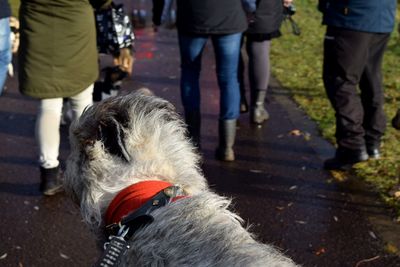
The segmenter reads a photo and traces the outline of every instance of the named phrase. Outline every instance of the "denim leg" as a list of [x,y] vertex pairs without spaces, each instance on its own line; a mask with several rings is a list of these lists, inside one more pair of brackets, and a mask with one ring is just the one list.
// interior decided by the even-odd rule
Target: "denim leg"
[[237,34],[221,35],[213,35],[212,38],[216,59],[216,65],[217,77],[220,90],[220,114],[219,119],[224,120],[237,119],[240,114],[240,92],[238,79],[237,75],[240,52],[241,40],[242,33],[235,33]]
[[201,59],[203,50],[209,36],[203,35],[188,35],[178,34],[180,52],[181,62],[181,79],[180,83],[181,91],[181,98],[183,106],[186,111],[192,111],[200,109],[200,91],[199,82],[201,67]]
[[4,19],[0,19],[0,95],[1,95],[7,76],[8,66],[11,61],[12,56],[11,49],[10,31],[9,18],[2,18]]

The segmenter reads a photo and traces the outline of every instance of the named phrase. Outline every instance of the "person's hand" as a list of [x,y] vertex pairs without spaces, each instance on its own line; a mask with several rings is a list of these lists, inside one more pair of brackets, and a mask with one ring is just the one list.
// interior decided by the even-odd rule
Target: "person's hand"
[[283,0],[283,5],[284,7],[288,7],[293,4],[293,0]]
[[119,66],[122,70],[127,72],[130,76],[132,73],[132,71],[134,59],[132,55],[131,50],[130,48],[122,48],[121,50],[120,48],[120,53],[118,57],[114,57],[113,62],[114,65]]

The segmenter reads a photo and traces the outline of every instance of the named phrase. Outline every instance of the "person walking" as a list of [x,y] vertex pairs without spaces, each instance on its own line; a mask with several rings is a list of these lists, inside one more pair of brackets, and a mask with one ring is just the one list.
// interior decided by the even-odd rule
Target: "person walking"
[[39,1],[33,0],[22,0],[20,7],[20,36],[21,40],[19,54],[19,89],[22,94],[41,100],[36,120],[35,135],[39,147],[40,189],[44,195],[53,195],[62,190],[61,172],[58,158],[59,154],[60,136],[59,130],[63,98],[70,98],[74,117],[78,117],[88,105],[92,104],[93,83],[98,78],[98,55],[96,45],[96,33],[93,9],[110,4],[111,0],[59,0],[55,2],[50,0]]
[[[324,43],[323,80],[327,95],[335,112],[336,120],[336,131],[335,135],[337,144],[336,155],[324,162],[324,168],[330,170],[347,170],[355,163],[365,161],[371,158],[379,158],[381,141],[386,125],[386,119],[383,108],[384,101],[382,77],[382,65],[383,55],[395,23],[396,6],[397,0],[351,0],[347,1],[319,0],[319,9],[323,14],[323,24],[327,25]],[[359,86],[360,94],[356,91]]]
[[[249,58],[248,65],[248,70],[250,86],[250,122],[256,124],[261,124],[269,118],[269,114],[265,107],[265,101],[270,75],[270,48],[272,39],[281,36],[280,29],[284,16],[283,10],[292,4],[293,0],[262,0],[256,2],[255,11],[249,14],[249,25],[248,29],[245,33],[246,50]],[[244,83],[244,78],[241,82]]]
[[10,28],[10,24],[11,10],[9,5],[8,0],[0,0],[0,95],[2,94],[5,83],[7,76],[8,71],[8,67],[12,59],[11,42],[10,33],[11,35]]
[[200,1],[194,0],[177,0],[177,25],[181,64],[181,78],[180,82],[182,103],[184,108],[184,114],[190,136],[195,144],[200,147],[200,129],[201,125],[199,77],[200,77],[202,53],[208,39],[211,38],[215,53],[217,78],[220,91],[220,109],[218,130],[219,134],[219,143],[216,153],[216,158],[223,161],[233,161],[235,157],[233,149],[236,132],[236,121],[239,115],[240,93],[237,72],[242,32],[247,28],[246,16],[242,6],[241,0],[204,0]]

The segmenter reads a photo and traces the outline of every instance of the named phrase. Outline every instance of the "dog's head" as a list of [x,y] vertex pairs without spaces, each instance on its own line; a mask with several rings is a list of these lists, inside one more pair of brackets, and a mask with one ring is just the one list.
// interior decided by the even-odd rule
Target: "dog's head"
[[113,197],[124,188],[132,184],[146,180],[161,180],[180,185],[187,194],[196,194],[206,189],[206,182],[199,168],[199,158],[190,142],[186,137],[186,129],[184,123],[176,112],[172,104],[167,101],[152,95],[149,90],[140,90],[131,94],[109,98],[90,107],[84,112],[80,118],[71,124],[70,131],[71,154],[68,159],[65,181],[65,188],[79,203],[85,220],[95,228],[101,225],[104,213]]

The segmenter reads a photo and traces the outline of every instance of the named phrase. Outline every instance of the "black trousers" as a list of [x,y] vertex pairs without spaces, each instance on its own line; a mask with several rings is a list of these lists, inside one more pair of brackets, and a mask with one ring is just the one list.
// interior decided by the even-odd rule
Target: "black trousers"
[[161,18],[164,6],[164,0],[152,0],[153,4],[152,13],[152,21],[154,25],[159,26],[160,26],[161,22]]
[[327,95],[335,111],[336,121],[336,138],[339,148],[354,150],[364,149],[366,145],[372,147],[379,146],[381,138],[384,133],[386,125],[386,119],[383,108],[384,100],[381,67],[384,52],[390,36],[390,33],[368,33],[332,27],[328,26],[325,38],[324,45],[323,80]]

